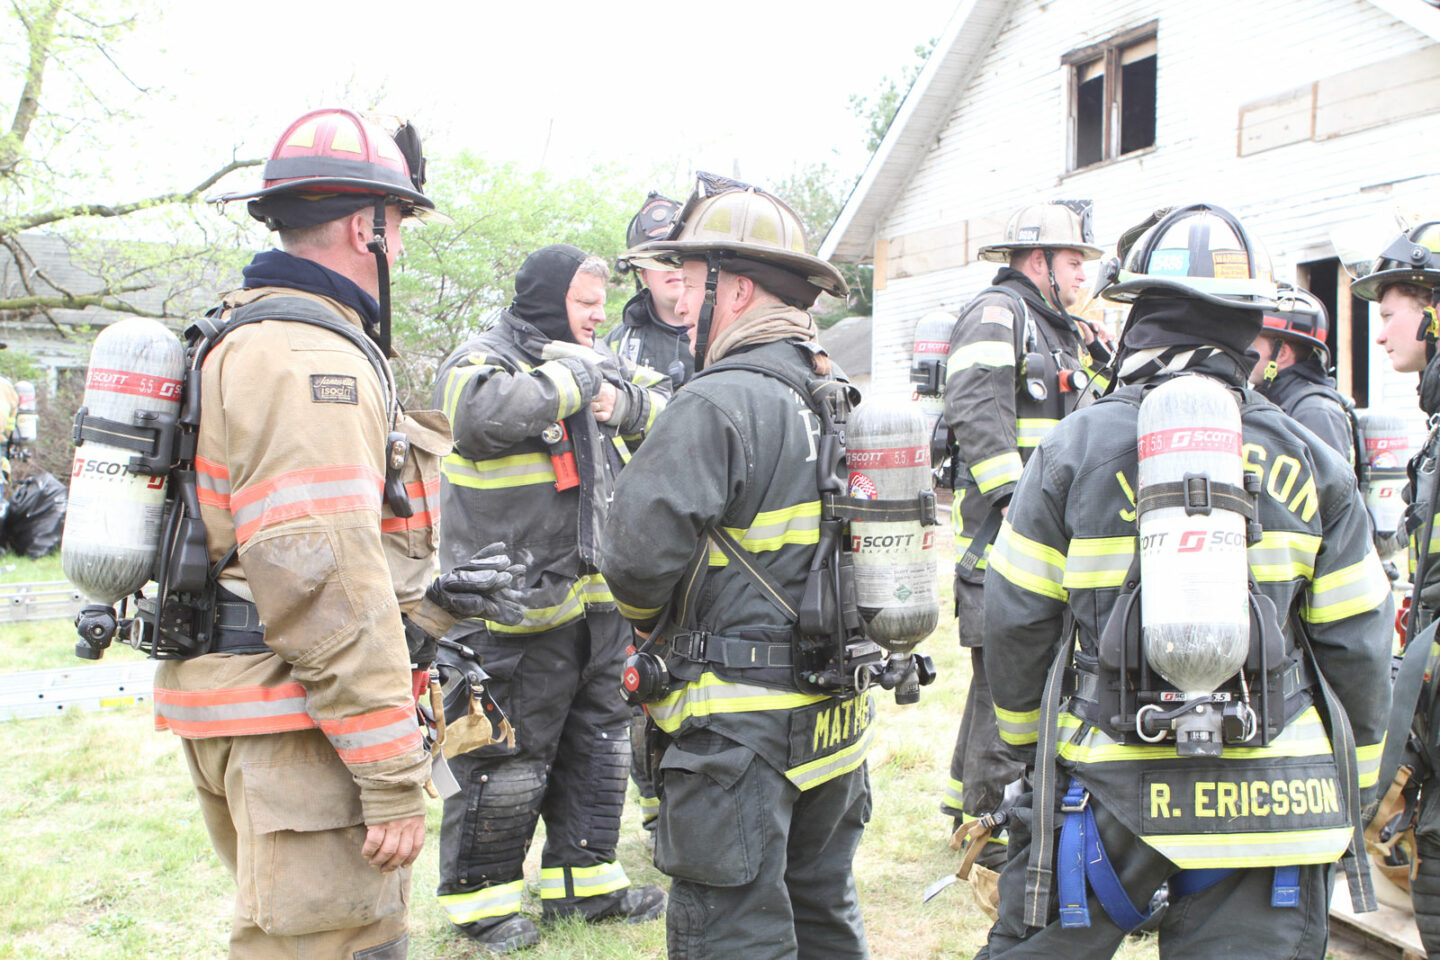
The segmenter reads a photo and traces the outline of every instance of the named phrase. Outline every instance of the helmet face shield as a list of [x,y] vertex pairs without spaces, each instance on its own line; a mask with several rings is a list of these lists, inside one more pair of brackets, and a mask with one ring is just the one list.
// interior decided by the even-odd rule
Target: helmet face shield
[[1407,283],[1440,292],[1440,222],[1429,221],[1401,234],[1391,241],[1376,259],[1367,275],[1351,284],[1351,292],[1360,298],[1373,301],[1380,300],[1384,287],[1397,283]]

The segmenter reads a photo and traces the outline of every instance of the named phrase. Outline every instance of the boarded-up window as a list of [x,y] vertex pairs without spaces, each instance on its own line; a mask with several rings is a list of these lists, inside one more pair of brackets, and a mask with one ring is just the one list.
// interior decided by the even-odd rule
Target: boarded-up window
[[1078,169],[1148,148],[1156,142],[1157,51],[1156,26],[1153,22],[1115,37],[1108,41],[1068,53],[1061,60],[1070,73],[1070,169]]

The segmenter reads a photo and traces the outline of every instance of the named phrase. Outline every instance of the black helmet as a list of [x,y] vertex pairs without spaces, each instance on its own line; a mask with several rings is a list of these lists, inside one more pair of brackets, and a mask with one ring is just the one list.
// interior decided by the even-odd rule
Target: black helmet
[[628,225],[626,239],[627,251],[617,259],[617,270],[622,273],[641,268],[673,270],[674,266],[658,263],[644,258],[634,259],[635,248],[652,241],[664,239],[670,231],[676,216],[682,205],[652,190]]
[[1429,221],[1397,236],[1375,260],[1368,275],[1351,283],[1351,292],[1354,296],[1373,301],[1379,300],[1384,287],[1397,283],[1413,284],[1435,291],[1440,291],[1440,221]]
[[1328,357],[1327,337],[1329,329],[1328,313],[1320,300],[1308,291],[1282,283],[1279,289],[1279,297],[1276,309],[1267,309],[1264,314],[1262,334],[1272,336],[1313,347]]

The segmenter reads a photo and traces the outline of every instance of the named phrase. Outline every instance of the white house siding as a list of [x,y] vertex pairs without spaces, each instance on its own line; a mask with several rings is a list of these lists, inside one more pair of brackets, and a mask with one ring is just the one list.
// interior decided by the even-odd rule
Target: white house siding
[[[1195,200],[1219,203],[1235,212],[1270,249],[1280,278],[1294,278],[1296,264],[1330,256],[1329,230],[1337,224],[1402,208],[1440,217],[1440,177],[1434,175],[1434,114],[1316,142],[1307,140],[1243,157],[1237,156],[1240,107],[1340,73],[1432,46],[1432,39],[1392,19],[1366,0],[1109,0],[1026,0],[1019,5],[880,228],[879,238],[894,238],[958,221],[1001,217],[1026,202],[1062,198],[1093,198],[1098,241],[1111,247],[1121,231],[1158,206]],[[1067,174],[1066,73],[1059,60],[1067,51],[1102,41],[1152,20],[1158,21],[1157,129],[1155,147],[1131,158]],[[874,391],[905,394],[914,321],[933,308],[955,309],[992,278],[994,264],[975,262],[917,276],[890,279],[875,295]],[[1371,404],[1414,404],[1413,377],[1396,378],[1378,351],[1371,351]]]

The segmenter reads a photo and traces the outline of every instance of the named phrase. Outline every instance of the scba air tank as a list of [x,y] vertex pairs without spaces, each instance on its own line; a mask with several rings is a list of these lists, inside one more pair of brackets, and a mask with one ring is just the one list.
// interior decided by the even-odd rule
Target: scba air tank
[[[1161,484],[1181,484],[1191,502],[1187,506],[1167,505],[1141,511],[1138,522],[1141,551],[1141,610],[1145,658],[1152,668],[1190,700],[1206,698],[1243,666],[1249,649],[1250,631],[1248,593],[1247,523],[1243,514],[1218,506],[1198,510],[1206,480],[1238,490],[1243,487],[1241,420],[1237,400],[1220,382],[1196,374],[1172,378],[1146,395],[1138,416],[1139,501]],[[1218,717],[1210,735],[1196,730],[1197,741],[1213,734],[1218,750]],[[1189,722],[1197,718],[1187,718],[1177,730],[1177,740],[1184,740]]]
[[[852,520],[849,527],[858,607],[867,624],[866,636],[897,654],[908,653],[935,628],[940,618],[933,530],[918,519],[901,521]],[[916,502],[922,492],[932,490],[927,420],[911,402],[871,400],[858,406],[847,427],[848,492],[851,498]]]
[[[95,602],[110,605],[141,588],[150,578],[159,543],[167,477],[133,473],[129,466],[137,451],[87,438],[77,449],[72,468],[62,548],[62,565],[65,576]],[[87,415],[134,426],[137,412],[148,411],[173,416],[178,415],[184,371],[184,348],[179,339],[159,322],[144,318],[130,318],[110,325],[98,335],[92,349],[83,402]]]
[[1405,506],[1402,494],[1407,481],[1407,464],[1416,451],[1412,443],[1412,434],[1424,426],[1413,423],[1413,419],[1391,413],[1368,411],[1356,416],[1362,447],[1365,501],[1378,533],[1393,534],[1398,528]]
[[23,380],[14,383],[19,400],[16,418],[16,438],[23,444],[33,444],[38,436],[38,417],[35,386],[32,382]]

